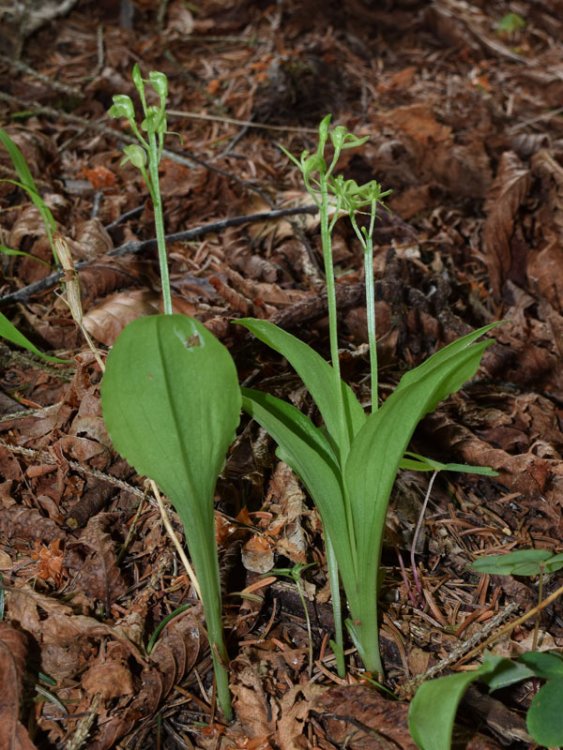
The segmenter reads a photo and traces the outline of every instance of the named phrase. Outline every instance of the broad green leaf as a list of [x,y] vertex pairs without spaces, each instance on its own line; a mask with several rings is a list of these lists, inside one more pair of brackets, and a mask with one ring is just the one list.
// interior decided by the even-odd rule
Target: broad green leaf
[[[268,321],[246,318],[235,321],[246,328],[261,341],[285,357],[297,372],[318,408],[331,438],[338,444],[342,456],[346,455],[349,441],[359,430],[367,420],[363,409],[351,388],[343,382],[341,395],[335,392],[334,370],[330,364],[319,355],[316,351],[296,337]],[[349,434],[343,438],[338,438],[339,428],[338,405],[339,398],[343,397]]]
[[495,671],[505,659],[489,655],[486,661],[475,671],[459,673],[440,678],[424,683],[418,690],[409,708],[408,718],[409,730],[414,741],[421,750],[450,750],[455,717],[458,706],[468,686],[473,682]]
[[545,679],[563,679],[563,656],[556,652],[542,652],[530,651],[522,654],[518,657],[518,661],[530,669],[538,677]]
[[536,742],[543,746],[553,748],[563,745],[563,676],[555,679],[550,679],[540,689],[533,699],[527,714],[527,725],[529,733]]
[[463,464],[453,463],[444,464],[440,462],[412,452],[406,451],[399,465],[400,469],[423,472],[445,471],[449,472],[470,473],[485,476],[498,476],[498,473],[489,467],[475,466]]
[[409,385],[397,388],[378,410],[369,417],[364,426],[355,437],[345,468],[345,482],[353,510],[360,565],[364,565],[366,559],[379,552],[389,496],[403,455],[419,421],[438,401],[437,394],[443,398],[460,386],[460,373],[469,377],[478,369],[485,342],[457,352],[442,363],[440,368],[426,368],[426,376],[419,378],[411,377]]
[[539,575],[542,571],[542,564],[553,556],[550,550],[543,549],[525,549],[504,554],[487,556],[476,559],[470,566],[475,572],[502,575],[508,575],[531,576]]
[[50,356],[42,352],[14,326],[4,314],[0,312],[0,337],[4,338],[12,343],[22,347],[45,360],[49,362],[68,364],[70,360],[61,359],[57,357]]
[[205,510],[206,519],[213,519],[212,501],[215,484],[239,421],[241,399],[235,367],[226,348],[198,321],[181,315],[158,315],[138,319],[124,329],[109,355],[102,387],[102,405],[107,426],[115,447],[140,473],[154,479],[175,504],[191,515],[195,506]]
[[202,594],[202,600],[220,694],[227,692],[227,685],[219,684],[227,658],[222,632],[219,570],[216,548],[213,503],[215,485],[240,418],[241,397],[236,370],[228,351],[200,322],[182,315],[159,315],[137,319],[123,330],[109,355],[101,389],[103,413],[107,428],[115,447],[138,472],[155,480],[171,501],[180,515]]

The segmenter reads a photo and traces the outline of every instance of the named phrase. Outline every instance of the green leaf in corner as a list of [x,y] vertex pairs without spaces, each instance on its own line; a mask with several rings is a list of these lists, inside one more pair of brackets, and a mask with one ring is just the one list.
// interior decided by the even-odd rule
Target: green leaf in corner
[[468,686],[473,682],[495,672],[507,660],[502,657],[486,654],[484,663],[474,671],[455,674],[429,681],[421,685],[411,703],[408,715],[409,731],[420,750],[450,750],[453,730],[457,708]]
[[536,742],[543,746],[553,748],[563,746],[563,677],[548,680],[540,689],[533,699],[527,714],[527,725],[529,733]]
[[563,679],[563,656],[556,652],[546,652],[530,651],[522,654],[518,657],[518,661],[533,671],[535,676],[545,679]]

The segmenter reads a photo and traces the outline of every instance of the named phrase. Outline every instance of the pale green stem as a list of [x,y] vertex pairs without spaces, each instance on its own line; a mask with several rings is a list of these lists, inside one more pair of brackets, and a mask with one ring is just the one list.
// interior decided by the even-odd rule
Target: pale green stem
[[313,666],[313,643],[311,623],[309,612],[300,575],[300,574],[292,576],[295,582],[299,598],[303,608],[307,631],[308,639],[309,674],[309,678],[312,678]]
[[178,509],[186,532],[187,540],[201,592],[201,596],[215,677],[217,702],[228,722],[232,719],[232,710],[227,667],[228,663],[228,656],[225,643],[221,611],[220,575],[213,520],[213,515],[209,518],[196,518],[198,516]]
[[328,575],[331,594],[334,624],[335,642],[334,652],[336,660],[337,674],[343,678],[346,673],[346,669],[344,657],[344,641],[341,597],[338,565],[330,537],[325,528],[325,543]]
[[148,132],[149,144],[149,164],[150,188],[153,204],[155,225],[160,271],[163,301],[163,309],[165,314],[172,314],[172,306],[169,274],[167,260],[165,235],[162,203],[160,191],[158,169],[159,160],[156,136],[154,132]]
[[371,409],[372,413],[377,411],[378,407],[378,369],[376,327],[374,274],[373,263],[373,236],[377,207],[377,201],[373,198],[370,208],[370,221],[366,239],[366,272],[365,276],[366,292],[367,323],[368,325],[368,343],[370,359],[371,389]]
[[372,237],[368,235],[364,257],[365,285],[368,340],[368,344],[370,363],[371,413],[377,412],[378,407],[378,371],[376,329],[375,302],[375,292],[373,262],[373,244]]
[[378,573],[380,557],[380,544],[372,561],[360,575],[356,574],[355,578],[345,590],[352,591],[353,597],[348,597],[349,607],[351,616],[347,623],[350,634],[365,667],[368,672],[382,674],[383,670],[379,647],[378,610]]
[[[326,287],[329,322],[329,338],[331,362],[337,387],[336,391],[340,393],[341,378],[340,371],[337,324],[337,312],[334,269],[333,265],[331,233],[329,223],[329,203],[327,182],[325,178],[321,178],[321,238]],[[340,428],[344,429],[344,413],[342,399],[340,398],[339,409],[341,413],[341,419]]]

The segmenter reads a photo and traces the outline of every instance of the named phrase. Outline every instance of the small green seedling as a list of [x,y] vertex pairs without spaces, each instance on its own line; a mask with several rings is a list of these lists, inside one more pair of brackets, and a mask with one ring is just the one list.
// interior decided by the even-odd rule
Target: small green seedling
[[509,13],[505,14],[496,25],[496,30],[499,35],[506,35],[510,36],[526,28],[526,22],[524,18],[518,14],[510,11]]
[[424,683],[418,690],[410,706],[408,717],[410,733],[420,750],[450,750],[456,711],[465,692],[471,683],[479,681],[485,684],[491,692],[533,677],[539,678],[546,681],[534,697],[527,713],[527,729],[535,742],[544,747],[557,747],[563,744],[563,713],[561,709],[561,697],[563,693],[563,655],[553,652],[528,652],[513,660],[486,653],[482,665],[474,671],[457,673]]
[[290,568],[274,568],[269,571],[268,575],[284,576],[289,578],[294,581],[302,607],[303,607],[308,637],[309,649],[309,677],[312,677],[313,661],[313,643],[311,623],[302,582],[302,573],[307,569],[314,566],[315,563],[297,564]]
[[476,559],[470,566],[473,571],[481,573],[500,575],[527,576],[540,576],[546,573],[553,573],[563,568],[563,553],[555,554],[549,550],[543,549],[525,549],[503,554],[486,556]]
[[[355,137],[342,126],[330,129],[330,115],[320,123],[318,147],[314,153],[304,152],[299,159],[287,154],[301,172],[305,186],[319,208],[329,316],[331,364],[303,342],[268,321],[249,319],[238,321],[263,342],[285,357],[298,373],[312,397],[325,423],[322,429],[287,402],[258,390],[243,388],[243,409],[266,429],[278,443],[278,455],[300,476],[321,515],[325,532],[327,560],[335,617],[336,640],[334,646],[339,674],[344,672],[343,643],[340,626],[338,577],[342,580],[350,614],[346,626],[368,672],[383,672],[379,650],[377,596],[381,581],[379,566],[388,501],[399,468],[405,464],[404,454],[418,421],[475,374],[483,354],[492,341],[476,342],[497,324],[484,327],[444,347],[418,367],[405,374],[392,395],[378,408],[372,252],[372,237],[377,206],[385,194],[374,180],[362,186],[334,175],[341,151],[362,145],[367,139]],[[370,325],[370,368],[372,375],[372,413],[367,415],[350,387],[340,377],[334,268],[332,258],[331,234],[340,215],[348,213],[366,255],[366,303]],[[359,228],[356,217],[365,208],[369,219],[367,228]],[[406,463],[410,469],[417,461],[411,457]],[[325,156],[330,143],[331,156]]]
[[214,520],[214,496],[215,486],[240,419],[241,397],[236,370],[229,352],[198,320],[182,315],[173,315],[165,245],[163,213],[158,180],[158,167],[166,131],[166,75],[150,72],[148,82],[160,99],[157,106],[146,104],[144,79],[135,65],[132,76],[142,103],[144,118],[140,126],[136,125],[133,103],[127,95],[116,96],[109,115],[127,119],[140,144],[125,147],[125,161],[131,161],[140,171],[147,184],[154,208],[165,314],[137,319],[123,330],[109,354],[101,391],[104,418],[114,446],[139,473],[153,479],[169,498],[181,518],[199,584],[216,679],[217,700],[227,720],[232,718],[227,669],[228,659],[221,619],[221,594]]

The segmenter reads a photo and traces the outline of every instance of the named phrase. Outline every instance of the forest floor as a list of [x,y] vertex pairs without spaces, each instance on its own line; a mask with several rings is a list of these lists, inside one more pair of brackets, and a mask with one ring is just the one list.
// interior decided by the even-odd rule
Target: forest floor
[[[169,78],[169,131],[160,172],[167,234],[186,231],[234,217],[311,204],[299,175],[277,144],[296,154],[315,147],[319,121],[327,114],[370,141],[342,159],[343,175],[364,181],[374,178],[392,192],[375,228],[380,388],[385,397],[402,373],[457,336],[502,319],[476,378],[422,421],[412,449],[439,460],[491,466],[498,477],[438,476],[415,553],[419,587],[410,562],[413,536],[430,476],[403,472],[396,483],[387,520],[380,601],[385,693],[366,680],[354,648],[347,650],[348,678],[338,679],[330,646],[332,620],[320,519],[295,477],[275,458],[275,445],[245,418],[217,489],[217,523],[235,722],[224,724],[214,702],[211,663],[200,608],[143,480],[113,451],[100,413],[100,369],[70,315],[60,280],[45,280],[55,269],[40,217],[23,191],[7,181],[0,184],[0,243],[24,254],[1,256],[0,311],[42,350],[72,362],[50,365],[16,347],[0,342],[0,605],[0,734],[11,749],[276,748],[415,748],[407,727],[408,699],[425,676],[466,668],[480,662],[471,649],[537,604],[537,579],[473,574],[468,565],[480,555],[536,547],[561,551],[563,491],[563,5],[561,0],[506,1],[322,0],[121,2],[81,0],[65,16],[0,34],[0,124],[18,144],[78,263],[86,328],[104,353],[129,321],[160,309],[160,288],[154,238],[152,211],[145,186],[132,165],[121,166],[124,130],[106,114],[115,93],[133,94],[131,67],[164,71]],[[312,408],[289,365],[230,321],[247,315],[273,320],[329,356],[318,215],[305,213],[211,228],[190,239],[168,243],[174,310],[200,318],[229,348],[242,380]],[[334,238],[344,376],[365,403],[368,370],[361,249],[347,220],[341,220]],[[458,712],[459,748],[534,747],[526,732],[525,713],[537,684],[526,683],[499,696],[470,691]],[[563,647],[563,608],[560,600],[542,610],[535,642],[532,617],[494,642],[494,652],[512,657],[532,648],[555,649]],[[312,628],[313,664],[302,606],[294,584],[269,571],[315,562],[303,575]],[[146,644],[164,618],[185,603],[193,605],[168,623],[149,655]],[[0,150],[0,178],[15,178],[8,154]],[[554,574],[545,581],[544,597],[561,585]]]

